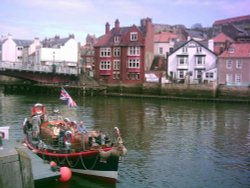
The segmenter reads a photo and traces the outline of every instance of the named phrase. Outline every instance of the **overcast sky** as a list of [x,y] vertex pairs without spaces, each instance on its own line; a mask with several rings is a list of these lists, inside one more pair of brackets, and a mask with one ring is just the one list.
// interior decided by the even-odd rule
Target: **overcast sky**
[[52,37],[59,34],[62,37],[66,37],[70,34],[75,34],[76,38],[79,42],[84,43],[87,34],[94,34],[98,37],[105,33],[105,23],[109,22],[112,29],[115,19],[119,19],[122,26],[140,25],[140,19],[148,17],[152,18],[153,23],[162,24],[182,24],[189,28],[196,23],[201,23],[203,27],[212,26],[213,22],[216,20],[239,16],[250,15],[250,0],[0,0],[0,33],[2,37],[11,34],[16,39],[32,39],[36,37],[43,39],[46,37]]

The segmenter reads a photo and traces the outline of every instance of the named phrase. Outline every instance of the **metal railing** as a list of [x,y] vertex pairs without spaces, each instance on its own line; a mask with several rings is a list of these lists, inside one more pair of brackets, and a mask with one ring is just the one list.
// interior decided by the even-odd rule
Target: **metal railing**
[[77,67],[71,68],[73,67],[59,66],[55,66],[55,68],[53,68],[53,65],[35,65],[25,64],[17,62],[6,62],[0,61],[0,70],[4,71],[7,70],[13,70],[26,71],[37,72],[50,73],[61,74],[74,75],[78,75],[79,73],[79,68]]

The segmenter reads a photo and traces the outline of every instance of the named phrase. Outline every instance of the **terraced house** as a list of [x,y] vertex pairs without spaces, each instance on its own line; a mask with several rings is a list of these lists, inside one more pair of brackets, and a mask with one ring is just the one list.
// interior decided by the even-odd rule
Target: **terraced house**
[[141,25],[139,26],[134,25],[127,27],[120,27],[120,22],[116,19],[114,28],[110,29],[110,24],[106,22],[105,29],[105,34],[98,38],[98,41],[95,46],[95,77],[100,83],[111,84],[139,84],[144,82],[144,77],[145,71],[149,70],[153,60],[154,54],[153,40],[154,34],[153,26],[151,18],[141,19]]

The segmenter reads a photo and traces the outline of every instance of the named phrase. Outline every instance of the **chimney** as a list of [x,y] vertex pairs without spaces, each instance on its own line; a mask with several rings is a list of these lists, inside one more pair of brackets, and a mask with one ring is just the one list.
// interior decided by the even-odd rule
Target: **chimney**
[[115,24],[115,31],[119,31],[120,25],[120,23],[118,19],[116,19]]
[[110,24],[107,22],[105,26],[105,34],[109,33],[110,29]]
[[214,41],[215,40],[211,39],[209,40],[208,41],[208,48],[212,51],[214,52]]

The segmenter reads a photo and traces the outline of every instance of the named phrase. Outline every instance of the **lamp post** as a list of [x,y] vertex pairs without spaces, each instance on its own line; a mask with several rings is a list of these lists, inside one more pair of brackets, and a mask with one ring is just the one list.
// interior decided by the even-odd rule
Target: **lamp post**
[[52,72],[55,73],[56,71],[55,58],[55,51],[53,51],[53,61],[52,68]]

